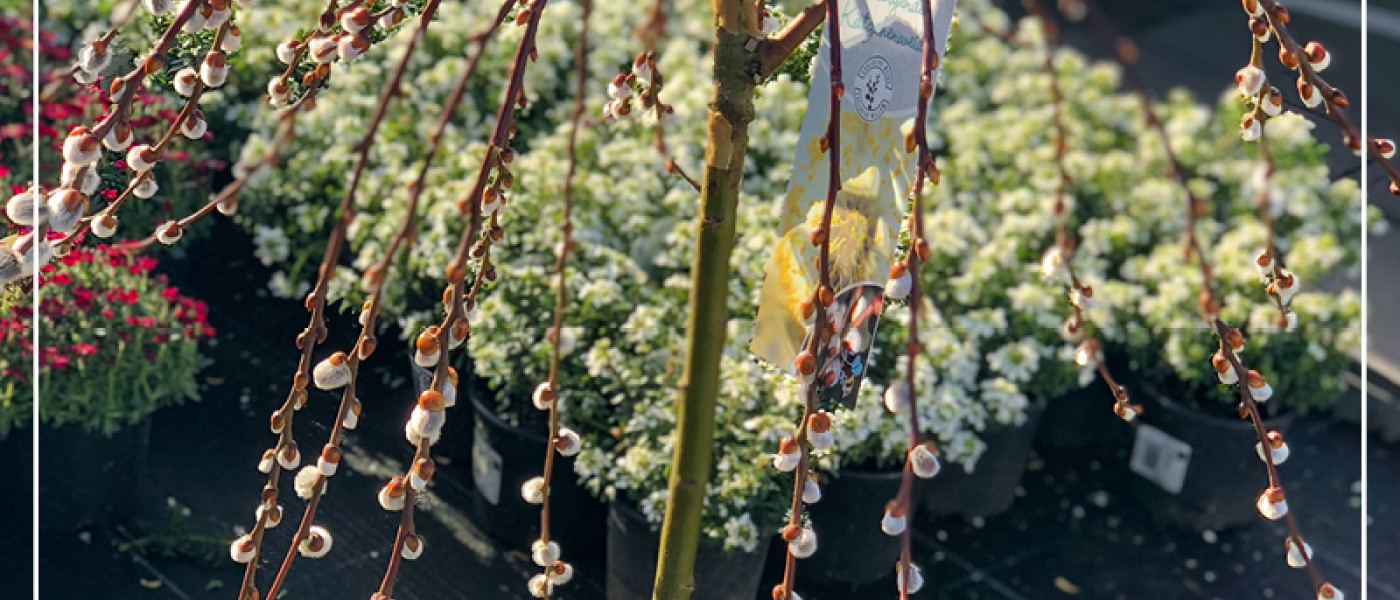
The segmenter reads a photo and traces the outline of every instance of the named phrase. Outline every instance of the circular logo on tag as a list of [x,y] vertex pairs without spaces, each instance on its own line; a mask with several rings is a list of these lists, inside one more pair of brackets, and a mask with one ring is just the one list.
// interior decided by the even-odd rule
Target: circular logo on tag
[[867,59],[857,72],[853,100],[858,113],[865,121],[874,121],[883,115],[889,105],[893,95],[892,69],[887,60],[877,55]]

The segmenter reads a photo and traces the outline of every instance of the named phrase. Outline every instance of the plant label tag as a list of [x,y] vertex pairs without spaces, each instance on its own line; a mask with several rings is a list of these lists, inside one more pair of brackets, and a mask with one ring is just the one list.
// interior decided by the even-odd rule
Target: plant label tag
[[479,493],[493,506],[498,504],[502,482],[502,457],[485,441],[486,433],[479,423],[472,450],[472,470],[474,482]]
[[1135,473],[1155,483],[1173,495],[1181,493],[1189,465],[1192,452],[1190,445],[1153,426],[1144,424],[1138,427],[1130,460],[1130,469]]
[[[923,20],[921,5],[905,0],[832,0],[838,3],[843,83],[847,91],[840,101],[840,182],[830,220],[828,269],[834,300],[815,349],[820,401],[836,401],[853,408],[866,367],[884,298],[882,290],[899,244],[914,173],[914,155],[904,150],[903,126],[916,115],[919,99]],[[811,243],[811,232],[821,224],[830,178],[830,157],[820,146],[830,115],[830,47],[824,38],[813,69],[810,92],[787,190],[778,201],[781,210],[780,239],[766,268],[750,351],[779,368],[795,376],[794,359],[808,342],[810,330],[800,313],[799,303],[812,296],[820,281],[818,247]],[[954,0],[932,0],[931,15],[936,51],[943,53],[954,12]]]

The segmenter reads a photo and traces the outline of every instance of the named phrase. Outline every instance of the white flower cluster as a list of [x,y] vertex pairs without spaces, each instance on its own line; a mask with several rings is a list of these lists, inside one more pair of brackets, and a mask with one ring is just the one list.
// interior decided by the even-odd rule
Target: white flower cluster
[[[968,0],[952,38],[929,138],[944,176],[924,218],[933,257],[920,274],[931,297],[919,322],[927,356],[917,373],[919,409],[943,460],[972,468],[986,445],[977,435],[990,427],[1023,424],[1030,404],[1092,379],[1092,371],[1073,364],[1075,345],[1060,334],[1068,311],[1061,283],[1041,278],[1041,252],[1053,237],[1050,84],[1035,46],[1016,47],[965,24],[971,19],[1008,20],[984,1]],[[645,120],[628,118],[582,129],[573,221],[578,248],[568,274],[572,296],[558,393],[564,419],[578,425],[577,474],[596,495],[635,502],[651,523],[660,524],[667,496],[665,472],[674,446],[674,384],[681,365],[698,201],[692,189],[665,171]],[[1117,91],[1118,71],[1063,49],[1055,58],[1067,102],[1068,167],[1075,182],[1066,203],[1082,224],[1075,266],[1096,300],[1086,310],[1107,344],[1128,342],[1190,381],[1209,355],[1194,309],[1195,280],[1179,259],[1180,194],[1166,177],[1160,145],[1137,143],[1145,134],[1132,96]],[[714,476],[707,491],[706,534],[735,548],[754,549],[789,499],[771,460],[802,406],[792,379],[752,360],[747,347],[765,266],[777,238],[778,211],[806,103],[807,85],[779,75],[758,93],[738,217],[740,232],[732,259],[729,340],[722,358]],[[534,383],[547,379],[556,233],[568,126],[556,125],[522,131],[508,218],[547,226],[511,227],[491,255],[500,277],[479,303],[468,344],[476,373],[498,390],[501,410],[528,410]],[[317,96],[328,107],[298,116],[298,135],[280,168],[262,170],[244,190],[242,218],[258,231],[259,258],[279,267],[276,288],[287,294],[314,275],[291,258],[316,249],[324,213],[290,213],[291,206],[324,207],[332,204],[354,159],[350,132],[369,115],[389,65],[402,53],[406,36],[391,36],[348,67],[332,64],[333,84]],[[403,80],[413,111],[390,111],[370,156],[377,167],[365,172],[349,234],[353,262],[331,286],[331,297],[358,303],[357,276],[376,261],[404,215],[407,181],[414,176],[433,122],[420,116],[438,107],[461,68],[460,31],[475,31],[491,6],[447,0]],[[499,77],[482,75],[483,96],[468,95],[441,143],[458,150],[438,156],[424,183],[418,237],[403,263],[386,277],[383,310],[411,333],[429,324],[437,294],[411,295],[442,276],[463,225],[455,206],[480,166]],[[1356,264],[1343,242],[1359,225],[1346,207],[1356,183],[1328,181],[1305,124],[1286,115],[1269,120],[1271,145],[1290,163],[1271,180],[1287,264],[1307,282],[1326,269]],[[909,393],[884,389],[909,310],[895,307],[872,352],[873,371],[855,410],[831,414],[832,451],[813,454],[819,469],[859,463],[899,464],[906,456],[907,417],[889,412]],[[709,28],[698,0],[679,4],[657,57],[676,120],[666,131],[675,161],[698,173],[709,94]],[[1160,112],[1181,158],[1213,201],[1248,202],[1250,162],[1234,139],[1236,123],[1176,94]],[[567,123],[575,3],[552,2],[538,37],[539,63],[525,73],[526,122]],[[1327,361],[1359,333],[1356,296],[1305,292],[1292,298],[1302,338],[1317,346],[1314,362]],[[1259,297],[1254,271],[1236,272],[1262,243],[1261,230],[1247,214],[1227,224],[1204,219],[1227,291]],[[646,15],[623,4],[594,6],[591,63],[628,65],[639,50],[631,33]],[[264,60],[309,10],[268,5],[249,17],[270,40]],[[520,28],[506,27],[487,49],[479,72],[498,74],[510,58]],[[278,124],[270,113],[249,123],[258,133],[243,150],[245,161],[261,157]],[[588,89],[589,105],[604,106],[625,92],[602,77]],[[390,482],[380,500],[401,501],[405,481]],[[1227,312],[1268,306],[1226,297]],[[1040,28],[1022,24],[1016,35],[1032,39]]]

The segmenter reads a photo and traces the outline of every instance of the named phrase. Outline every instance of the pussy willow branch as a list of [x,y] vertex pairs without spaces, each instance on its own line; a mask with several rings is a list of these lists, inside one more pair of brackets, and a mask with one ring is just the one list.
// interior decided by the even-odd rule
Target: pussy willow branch
[[[1268,23],[1269,29],[1278,40],[1283,49],[1299,57],[1297,70],[1303,78],[1315,88],[1323,101],[1326,115],[1339,125],[1342,130],[1345,145],[1355,151],[1360,151],[1363,138],[1362,134],[1347,118],[1342,109],[1346,104],[1345,95],[1340,103],[1334,97],[1334,92],[1341,94],[1340,90],[1327,83],[1310,64],[1307,55],[1291,35],[1286,26],[1289,19],[1287,8],[1275,0],[1257,0],[1264,9],[1264,15]],[[1383,155],[1377,139],[1373,137],[1366,137],[1366,144],[1371,155],[1391,180],[1391,192],[1400,196],[1400,172],[1392,162]]]
[[[152,177],[156,164],[149,169],[139,172],[129,181],[127,186],[118,197],[97,213],[82,219],[77,227],[61,241],[60,245],[70,245],[75,238],[89,228],[94,220],[115,213],[135,190],[136,185],[145,179]],[[197,78],[192,91],[181,110],[153,148],[158,157],[162,155],[164,150],[173,139],[181,127],[198,108],[198,102],[206,88],[202,78]],[[233,25],[233,18],[231,17],[217,29],[210,47],[211,52],[218,49],[224,37]],[[89,166],[81,169],[74,180],[79,181],[86,170],[95,167]]]
[[[907,523],[912,523],[914,510],[913,493],[915,476],[911,457],[918,446],[923,443],[919,422],[916,386],[916,365],[923,348],[918,333],[919,314],[922,309],[922,292],[919,274],[920,250],[928,247],[923,228],[923,196],[925,179],[937,179],[937,172],[927,141],[928,108],[934,87],[934,72],[940,60],[937,52],[933,22],[933,10],[930,0],[922,0],[922,46],[920,83],[913,131],[916,151],[916,167],[911,211],[908,218],[909,238],[909,249],[904,259],[910,279],[908,339],[906,343],[907,359],[905,378],[909,391],[908,397],[909,429],[906,457],[902,470],[900,487],[895,500],[896,505],[904,507]],[[906,525],[900,540],[901,547],[897,581],[900,600],[907,600],[914,567],[912,560],[912,526]]]
[[[831,25],[826,28],[829,46],[829,116],[824,138],[828,160],[829,173],[826,196],[819,227],[821,231],[813,241],[819,242],[819,287],[813,291],[814,316],[811,333],[803,351],[819,357],[823,328],[827,325],[826,300],[834,299],[834,291],[831,286],[829,253],[831,219],[841,185],[840,170],[840,141],[841,115],[840,100],[844,93],[840,28],[836,2],[828,0],[826,7],[826,21]],[[808,444],[808,426],[811,416],[817,412],[818,391],[821,385],[820,362],[812,381],[804,386],[804,408],[795,438],[800,454],[799,462],[794,474],[793,494],[787,524],[801,527],[802,497],[810,468],[810,454]],[[791,600],[795,581],[796,558],[789,543],[786,553],[780,599]],[[798,377],[805,378],[799,367]]]
[[[1064,97],[1053,61],[1058,35],[1058,27],[1041,0],[1023,0],[1023,5],[1041,24],[1044,40],[1042,51],[1044,70],[1049,77],[1052,99],[1055,159],[1057,178],[1053,203],[1053,210],[1056,223],[1055,241],[1068,277],[1072,295],[1086,289],[1074,268],[1073,261],[1077,241],[1069,229],[1065,192],[1070,180],[1065,163],[1068,140],[1067,129],[1064,123]],[[1103,360],[1099,360],[1097,354],[1101,346],[1098,340],[1088,335],[1090,323],[1078,301],[1069,301],[1073,316],[1070,323],[1078,326],[1085,336],[1081,344],[1088,344],[1096,371],[1108,386],[1115,400],[1114,410],[1119,416],[1141,414],[1141,406],[1129,404],[1129,395],[1126,388],[1117,382]]]
[[[1256,142],[1261,161],[1265,170],[1264,183],[1257,192],[1256,199],[1260,217],[1266,228],[1265,253],[1270,259],[1272,277],[1276,279],[1282,278],[1284,267],[1281,254],[1277,248],[1275,238],[1275,227],[1268,192],[1268,181],[1275,173],[1275,166],[1267,144],[1267,121],[1270,117],[1263,109],[1263,103],[1268,101],[1269,87],[1262,86],[1255,100],[1255,105],[1250,114],[1259,124],[1259,136]],[[1257,37],[1251,35],[1252,43],[1250,65],[1263,70],[1262,44]],[[1281,322],[1286,328],[1288,319],[1286,307],[1280,295],[1269,293],[1279,311]]]
[[[536,0],[527,7],[530,12],[512,66],[510,79],[501,101],[487,151],[472,190],[460,205],[469,214],[469,223],[459,240],[457,251],[445,269],[450,298],[444,320],[438,330],[437,343],[443,354],[438,361],[429,389],[440,392],[447,380],[448,354],[452,326],[460,319],[465,318],[463,304],[469,298],[474,301],[487,272],[491,269],[489,254],[483,256],[469,297],[461,290],[473,240],[478,236],[481,228],[481,203],[493,168],[501,162],[513,124],[513,107],[521,96],[524,71],[532,53],[540,19],[548,0]],[[404,504],[393,550],[377,593],[385,598],[391,598],[402,562],[402,548],[408,536],[415,533],[414,514],[416,492],[412,486],[406,486]],[[428,440],[421,438],[416,447],[413,462],[427,455]],[[488,252],[490,236],[483,238]],[[496,220],[493,213],[491,224],[495,226]]]
[[[1236,331],[1219,317],[1219,299],[1213,288],[1213,271],[1194,232],[1188,229],[1186,236],[1189,258],[1193,254],[1202,274],[1203,291],[1200,302],[1220,343],[1220,349],[1237,376],[1240,390],[1242,415],[1250,418],[1263,453],[1270,488],[1283,489],[1274,464],[1272,453],[1267,450],[1271,445],[1263,425],[1263,416],[1249,388],[1249,373],[1225,338],[1227,333]],[[1137,50],[1131,41],[1119,34],[1094,0],[1085,0],[1092,26],[1109,47],[1122,68],[1124,79],[1138,97],[1147,122],[1160,136],[1169,163],[1170,175],[1187,196],[1187,227],[1194,227],[1194,214],[1206,205],[1191,191],[1185,170],[1172,150],[1165,127],[1154,113],[1147,91],[1136,70]],[[1300,551],[1315,590],[1324,585],[1325,581],[1307,552],[1293,512],[1284,513],[1284,522],[1290,539]],[[1304,55],[1300,60],[1300,69],[1307,68],[1307,60]]]
[[103,139],[108,131],[118,123],[125,122],[138,89],[144,76],[155,73],[163,63],[165,54],[173,44],[179,32],[204,2],[193,1],[187,3],[181,11],[176,14],[171,23],[147,56],[140,64],[126,75],[118,79],[123,82],[124,86],[116,104],[108,115],[99,122],[91,132],[99,140]]
[[[107,46],[120,30],[127,25],[135,14],[141,9],[140,0],[128,0],[121,15],[113,20],[107,31],[95,40]],[[73,64],[57,73],[57,77],[52,81],[40,92],[40,103],[50,103],[55,101],[59,91],[68,83],[69,78],[82,69],[76,59]]]
[[[402,225],[376,265],[368,271],[378,275],[370,278],[372,289],[365,309],[368,313],[355,346],[348,354],[347,364],[351,377],[343,391],[340,404],[326,446],[338,446],[343,430],[345,418],[356,398],[355,391],[361,357],[376,345],[376,323],[384,279],[399,245],[414,232],[418,195],[414,193],[410,199]],[[356,146],[358,153],[356,166],[342,202],[342,216],[336,228],[344,237],[344,229],[352,219],[345,210],[352,210],[362,170],[367,163],[376,132],[394,97],[400,94],[399,89],[407,66],[436,13],[440,0],[428,0],[404,52],[382,91],[375,111],[362,139]],[[309,534],[320,500],[324,494],[327,477],[318,473],[311,497],[307,502],[298,530],[291,540],[283,562],[264,598],[276,599],[298,553],[297,547]],[[317,281],[318,290],[326,285],[328,277]],[[421,187],[421,178],[413,187]]]
[[665,36],[666,20],[663,4],[666,0],[657,0],[652,6],[647,20],[638,29],[638,34],[643,43],[645,50],[637,60],[645,61],[651,69],[652,77],[650,84],[641,93],[642,106],[654,110],[656,118],[654,146],[663,159],[666,170],[681,177],[698,193],[701,189],[700,184],[684,171],[671,154],[665,141],[663,105],[660,100],[659,94],[665,80],[658,68],[656,57],[657,41]]
[[[578,130],[583,124],[583,117],[586,109],[588,20],[591,12],[591,0],[581,0],[582,13],[579,34],[575,44],[575,68],[577,76],[574,108],[566,152],[567,168],[563,185],[561,237],[555,264],[557,292],[551,336],[552,347],[548,380],[550,389],[560,390],[559,378],[562,356],[562,332],[567,302],[566,268],[568,256],[575,243],[571,235],[573,227],[571,219],[573,181],[576,170],[576,145]],[[550,402],[547,444],[543,470],[544,492],[541,507],[541,542],[550,543],[550,493],[559,429],[559,396],[556,392]],[[545,598],[550,595],[546,586]]]

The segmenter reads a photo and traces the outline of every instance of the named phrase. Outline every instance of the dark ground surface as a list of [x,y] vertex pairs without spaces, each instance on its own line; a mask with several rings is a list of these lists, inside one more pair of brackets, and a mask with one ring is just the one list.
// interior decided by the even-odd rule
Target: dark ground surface
[[[953,599],[1030,599],[1071,597],[1115,599],[1223,598],[1311,599],[1307,576],[1283,565],[1280,528],[1262,520],[1239,530],[1205,534],[1160,526],[1128,491],[1127,443],[1121,439],[1081,449],[1037,448],[1011,511],[993,518],[921,520],[917,525],[915,560],[925,568],[930,589],[919,596]],[[252,468],[259,452],[273,441],[266,428],[267,412],[281,401],[296,353],[290,338],[305,325],[305,314],[296,303],[251,298],[267,276],[243,247],[241,257],[201,271],[199,281],[173,273],[185,292],[207,299],[220,340],[207,350],[214,362],[203,374],[204,401],[158,413],[154,422],[149,508],[143,526],[44,532],[41,545],[42,591],[49,598],[176,599],[229,599],[243,569],[229,561],[222,540],[208,546],[215,560],[142,554],[119,545],[168,521],[167,498],[191,510],[194,528],[225,541],[249,524],[263,476]],[[366,598],[379,581],[398,519],[375,504],[375,491],[408,454],[400,429],[413,393],[401,353],[387,341],[372,361],[380,368],[363,383],[366,418],[348,439],[346,467],[333,480],[317,521],[332,525],[336,549],[324,560],[300,559],[287,584],[287,598]],[[1289,437],[1296,454],[1283,469],[1293,507],[1326,575],[1355,597],[1360,589],[1360,429],[1349,420],[1314,414],[1295,423]],[[473,491],[469,468],[462,462],[441,468],[418,525],[430,544],[422,559],[405,566],[396,598],[527,598],[523,583],[534,569],[520,549],[504,548],[486,538],[459,509]],[[1210,101],[1248,56],[1249,46],[1237,2],[1193,3],[1186,9],[1163,9],[1159,3],[1132,3],[1116,11],[1119,23],[1142,47],[1144,74],[1159,88],[1185,84]],[[1400,447],[1373,437],[1371,448],[1371,598],[1400,600],[1400,576],[1388,568],[1399,550]],[[1337,56],[1328,78],[1349,91],[1359,89],[1354,31],[1296,15],[1293,28],[1300,39],[1323,39]],[[298,414],[296,427],[303,449],[320,447],[335,401],[322,393]],[[892,579],[859,590],[798,588],[808,600],[891,597]],[[268,536],[268,556],[280,562],[302,505],[288,494],[283,501],[290,517]],[[561,598],[602,598],[602,573],[583,572],[557,595]],[[1352,174],[1353,158],[1333,155],[1335,176]],[[1097,49],[1085,34],[1069,31],[1066,39],[1089,50]],[[777,581],[779,564],[770,559],[763,587]],[[332,340],[348,337],[356,328],[332,325]],[[1325,120],[1316,131],[1325,141],[1338,138]],[[276,565],[264,565],[258,575],[264,590]],[[1372,389],[1372,397],[1394,398],[1394,388]]]

